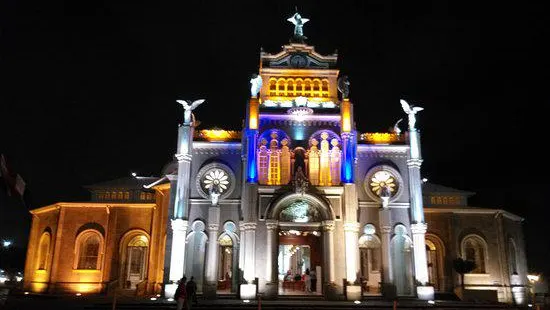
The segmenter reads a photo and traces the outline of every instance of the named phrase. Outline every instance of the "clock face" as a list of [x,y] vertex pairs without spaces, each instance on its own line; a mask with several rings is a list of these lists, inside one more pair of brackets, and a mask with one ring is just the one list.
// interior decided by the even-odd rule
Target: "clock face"
[[302,68],[306,67],[307,63],[307,60],[305,56],[301,55],[295,55],[290,58],[290,64],[294,67],[298,68]]

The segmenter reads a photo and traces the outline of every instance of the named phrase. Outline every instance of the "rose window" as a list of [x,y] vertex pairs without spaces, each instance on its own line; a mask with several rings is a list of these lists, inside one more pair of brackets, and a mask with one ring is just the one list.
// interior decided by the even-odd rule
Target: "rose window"
[[235,186],[235,177],[231,169],[227,165],[220,163],[211,163],[201,168],[197,174],[196,183],[197,189],[199,193],[203,198],[210,199],[212,198],[211,194],[217,194],[218,199],[223,199],[229,196],[232,192]]
[[392,174],[386,171],[378,171],[372,175],[370,182],[370,190],[378,196],[382,195],[381,194],[383,189],[385,188],[389,189],[391,196],[394,196],[397,189],[397,185],[395,179]]
[[213,169],[206,173],[203,180],[204,188],[208,190],[212,189],[217,188],[220,194],[227,190],[229,183],[229,176],[223,170],[219,169]]

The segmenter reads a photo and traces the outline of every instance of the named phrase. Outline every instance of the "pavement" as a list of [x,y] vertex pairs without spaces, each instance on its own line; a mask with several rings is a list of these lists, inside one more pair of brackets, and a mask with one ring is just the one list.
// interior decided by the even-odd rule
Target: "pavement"
[[[7,297],[3,307],[0,303],[0,309],[11,310],[42,310],[46,309],[67,310],[155,310],[176,309],[176,303],[162,298],[155,300],[149,298],[127,297],[118,297],[113,305],[114,300],[112,296],[83,295],[79,296],[73,295],[49,295],[13,293]],[[362,300],[358,304],[351,301],[326,301],[320,298],[300,298],[269,300],[252,300],[248,302],[233,298],[224,298],[213,300],[199,299],[198,304],[191,306],[191,310],[196,309],[219,309],[223,310],[242,309],[264,309],[268,310],[275,309],[296,309],[303,310],[307,309],[324,310],[357,309],[393,309],[394,305],[392,301],[383,300],[379,298]],[[498,303],[481,303],[435,300],[434,304],[414,299],[403,299],[397,301],[395,309],[517,309],[536,309],[525,306],[516,306]]]

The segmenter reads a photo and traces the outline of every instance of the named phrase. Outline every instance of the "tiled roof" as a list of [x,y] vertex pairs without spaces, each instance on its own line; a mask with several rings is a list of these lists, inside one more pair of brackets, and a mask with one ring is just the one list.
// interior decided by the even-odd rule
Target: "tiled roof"
[[86,188],[91,190],[98,189],[144,189],[144,185],[150,184],[158,180],[158,177],[144,177],[139,176],[135,177],[127,177],[106,181],[90,185],[84,186]]
[[429,194],[457,194],[467,196],[472,196],[476,194],[473,192],[461,190],[456,189],[436,184],[425,182],[427,183],[423,183],[423,189],[422,187],[423,193],[424,195]]

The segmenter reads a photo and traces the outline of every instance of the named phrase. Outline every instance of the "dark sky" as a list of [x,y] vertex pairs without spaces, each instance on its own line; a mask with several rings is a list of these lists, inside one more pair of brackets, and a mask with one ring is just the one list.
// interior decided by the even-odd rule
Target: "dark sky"
[[[293,27],[287,20],[297,4],[303,17],[312,19],[303,27],[309,43],[324,55],[338,50],[341,73],[349,75],[358,131],[384,131],[403,115],[399,103],[399,97],[426,109],[419,114],[417,125],[422,131],[423,173],[431,182],[478,193],[471,200],[471,206],[505,209],[524,217],[529,264],[531,271],[550,270],[545,262],[550,253],[550,243],[539,228],[546,226],[549,213],[546,195],[550,188],[548,179],[550,168],[543,148],[547,142],[548,84],[549,65],[547,44],[550,29],[547,7],[537,4],[472,1],[336,1],[330,5],[317,1],[305,2],[175,1],[122,2],[110,1],[31,1],[5,0],[0,3],[0,152],[5,154],[12,169],[21,174],[27,183],[26,201],[30,209],[61,201],[75,201],[89,199],[83,185],[129,175],[132,170],[141,175],[157,175],[174,154],[177,124],[182,120],[182,109],[174,100],[204,98],[208,101],[195,111],[203,127],[240,128],[248,95],[250,73],[257,72],[260,47],[275,54],[290,38]],[[11,209],[21,220],[20,230],[27,230],[27,217]]]

